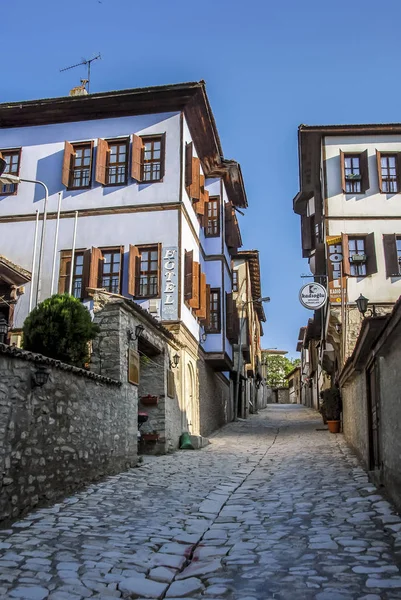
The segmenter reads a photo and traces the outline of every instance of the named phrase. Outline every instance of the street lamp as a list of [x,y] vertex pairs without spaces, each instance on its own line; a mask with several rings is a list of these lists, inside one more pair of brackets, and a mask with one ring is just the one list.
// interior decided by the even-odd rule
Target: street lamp
[[4,316],[1,316],[0,319],[0,343],[5,343],[5,338],[7,334],[8,330],[8,324]]
[[[360,313],[364,317],[366,312],[367,312],[369,300],[361,294],[356,301],[357,308]],[[369,309],[371,313],[370,317],[371,316],[377,316],[375,305],[373,304],[371,309]]]
[[239,336],[238,345],[238,360],[236,381],[236,385],[234,401],[234,420],[236,421],[238,417],[237,414],[238,410],[239,394],[240,374],[242,366],[242,334],[244,326],[246,319],[242,315],[243,310],[246,305],[254,303],[270,302],[270,297],[264,297],[254,300],[245,301],[241,303],[241,320]]
[[[41,289],[41,276],[43,261],[43,256],[46,226],[48,197],[48,188],[42,181],[26,179],[4,172],[7,167],[6,161],[1,156],[0,161],[0,183],[7,184],[13,184],[17,185],[21,182],[31,183],[40,185],[44,188],[45,194],[43,217],[43,224],[41,234],[39,257],[39,262],[37,276],[38,279],[37,284],[37,288],[36,305],[39,302]],[[33,261],[31,285],[29,307],[32,308],[34,273],[34,264],[36,256],[36,244],[35,246],[33,256]]]

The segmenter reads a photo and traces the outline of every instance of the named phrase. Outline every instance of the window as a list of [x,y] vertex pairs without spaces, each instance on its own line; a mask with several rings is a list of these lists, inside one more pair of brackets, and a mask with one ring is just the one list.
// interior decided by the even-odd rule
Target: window
[[207,333],[220,333],[221,329],[221,310],[220,289],[210,289],[210,312],[209,323],[207,329]]
[[139,274],[138,287],[136,295],[140,297],[154,297],[158,295],[159,287],[159,250],[157,245],[153,246],[139,248]]
[[[73,283],[72,281],[72,295],[76,298],[84,298],[84,286],[83,282],[84,272],[84,252],[81,250],[74,253]],[[69,292],[71,269],[72,250],[62,251],[61,255],[60,268],[59,293],[65,293]]]
[[345,169],[346,191],[348,193],[361,193],[361,183],[360,160],[359,156],[345,156]]
[[104,288],[111,293],[120,294],[121,262],[121,248],[117,249],[102,249],[102,259],[101,263],[99,287]]
[[340,159],[342,183],[342,189],[344,193],[348,194],[352,193],[356,194],[365,193],[369,188],[368,157],[367,150],[361,153],[348,153],[344,154],[340,149]]
[[73,149],[74,151],[71,157],[71,167],[70,172],[69,187],[73,189],[87,188],[90,187],[91,181],[92,148],[92,144],[73,145]]
[[383,234],[383,240],[384,250],[386,270],[386,278],[399,277],[401,274],[401,235],[393,234]]
[[379,187],[381,193],[398,193],[401,189],[400,183],[401,167],[401,153],[396,153],[392,154],[382,153],[376,150],[378,171]]
[[366,268],[365,240],[364,238],[363,238],[348,238],[349,249],[350,271],[350,276],[366,276],[367,273]]
[[207,201],[206,206],[206,216],[205,233],[206,237],[216,237],[220,235],[220,207],[219,198],[217,197],[215,198],[211,198]]
[[108,150],[106,172],[106,185],[125,185],[127,182],[128,149],[127,139],[122,141],[108,141]]
[[239,288],[238,277],[238,272],[237,270],[233,270],[232,275],[232,288],[233,292],[238,292]]
[[163,136],[156,136],[158,137],[146,138],[142,138],[143,144],[143,175],[142,180],[146,182],[149,181],[160,181],[163,176],[163,140]]
[[[21,149],[16,149],[14,150],[4,150],[0,152],[0,156],[5,160],[7,165],[4,171],[5,175],[7,173],[15,176],[19,175]],[[0,195],[9,195],[17,193],[17,184],[0,184]]]

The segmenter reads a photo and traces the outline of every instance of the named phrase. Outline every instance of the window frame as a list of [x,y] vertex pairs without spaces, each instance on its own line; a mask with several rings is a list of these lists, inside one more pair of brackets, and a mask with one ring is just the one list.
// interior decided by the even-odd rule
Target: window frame
[[[205,327],[205,332],[209,334],[221,334],[221,288],[210,288],[210,313],[209,322],[206,328]],[[212,298],[213,294],[217,294],[217,298],[216,303],[218,308],[214,310],[213,307],[213,300]],[[217,314],[217,328],[212,327],[213,314]]]
[[[85,275],[84,271],[85,265],[85,249],[81,248],[74,251],[74,260],[72,282],[72,296],[81,300],[86,296],[84,296],[85,280],[84,282]],[[71,274],[71,267],[72,249],[65,250],[61,250],[60,255],[59,281],[58,290],[59,293],[68,293]],[[82,255],[82,265],[82,272],[79,276],[81,279],[81,296],[75,296],[74,292],[75,282],[78,277],[76,273],[76,266],[77,268],[76,259]],[[70,265],[68,272],[66,267],[66,275],[61,275],[63,261]],[[63,278],[63,290],[60,289],[60,285],[62,276]]]
[[[362,235],[354,235],[352,236],[348,236],[348,254],[350,266],[350,270],[349,277],[367,277],[367,262],[366,236]],[[363,240],[363,253],[366,257],[365,263],[354,264],[351,260],[352,255],[350,248],[350,242],[353,241],[358,242],[359,240]],[[365,273],[351,273],[352,269],[356,267],[357,271],[362,265],[364,267]],[[356,251],[354,254],[359,254],[361,253]]]
[[[356,152],[343,152],[340,148],[340,160],[341,180],[342,190],[344,194],[349,195],[354,194],[361,195],[365,194],[370,189],[369,174],[369,164],[368,166],[369,159],[367,150]],[[355,181],[360,182],[360,191],[347,191],[347,182],[352,181],[352,179],[348,180],[346,177],[345,162],[347,158],[359,158],[359,177],[361,178]]]
[[[87,189],[91,189],[92,185],[93,155],[94,142],[92,140],[87,142],[82,142],[72,143],[70,142],[73,148],[74,152],[71,156],[71,161],[69,171],[69,184],[67,190],[71,191]],[[72,184],[74,180],[74,174],[75,170],[84,170],[81,168],[75,168],[76,148],[86,148],[90,146],[90,158],[89,177],[89,181],[88,185],[84,186],[73,186]]]
[[[19,177],[21,164],[21,159],[22,147],[18,148],[9,148],[0,150],[0,156],[5,158],[5,155],[18,155],[18,168],[16,173],[14,172],[8,173]],[[18,183],[12,184],[0,184],[0,196],[5,196],[16,195],[18,192]],[[14,190],[9,192],[5,191],[2,191],[5,186],[14,186]],[[6,170],[4,173],[7,174]]]
[[[204,229],[206,238],[211,238],[220,237],[221,233],[221,220],[220,213],[221,209],[220,200],[220,196],[211,196],[206,203],[205,210],[205,222]],[[209,207],[213,206],[215,204],[217,209],[216,216],[209,216]],[[213,233],[208,232],[209,223],[217,223],[216,227],[217,231]]]
[[[142,141],[142,166],[141,181],[140,183],[144,184],[159,183],[163,182],[165,171],[165,133],[161,134],[151,134],[147,135],[139,136]],[[151,164],[159,161],[151,160],[145,161],[145,144],[151,141],[160,141],[160,177],[157,179],[145,179],[145,164]]]
[[[117,187],[126,186],[128,183],[129,156],[130,150],[130,141],[128,137],[122,137],[124,138],[107,139],[103,140],[107,143],[108,149],[107,148],[106,166],[105,164],[106,172],[106,181],[103,187]],[[110,158],[111,154],[111,145],[125,145],[126,149],[125,157],[125,177],[123,182],[110,183],[109,180]],[[115,165],[119,165],[122,163],[115,163]]]
[[[136,298],[147,299],[158,298],[160,297],[161,283],[161,251],[160,244],[145,244],[137,246],[138,254],[137,279],[136,283],[135,296]],[[141,284],[141,278],[142,270],[141,272],[142,254],[143,251],[156,251],[157,253],[157,288],[155,294],[148,295],[144,295],[140,294]],[[149,278],[149,273],[155,273],[152,271],[147,271]],[[149,283],[148,286],[149,289]]]
[[[113,246],[111,247],[99,247],[100,252],[102,253],[102,257],[100,261],[101,265],[101,268],[99,268],[98,277],[98,287],[101,288],[106,289],[109,293],[121,295],[122,285],[123,263],[124,247],[120,246]],[[111,254],[119,254],[120,256],[118,278],[119,278],[118,285],[118,291],[114,292],[103,285],[103,278],[108,276],[111,280],[114,273],[112,271],[108,274],[104,274],[105,254]],[[113,266],[114,262],[111,263]]]
[[[385,151],[383,152],[376,149],[377,166],[379,187],[379,192],[382,194],[397,194],[401,193],[401,152],[393,151]],[[390,191],[384,190],[383,183],[391,183],[388,179],[384,180],[383,177],[382,165],[381,162],[382,158],[388,159],[389,158],[394,158],[395,164],[395,178],[394,182],[396,186],[396,191]],[[388,162],[387,164],[387,168],[389,171]]]

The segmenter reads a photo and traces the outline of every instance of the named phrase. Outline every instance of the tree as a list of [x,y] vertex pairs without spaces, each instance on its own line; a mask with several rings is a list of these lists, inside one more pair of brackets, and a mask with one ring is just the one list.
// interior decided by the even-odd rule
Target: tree
[[282,355],[276,354],[268,354],[264,356],[264,362],[267,367],[267,371],[266,382],[269,387],[288,387],[288,381],[286,377],[292,370],[300,364],[300,359],[296,359],[292,360]]
[[23,330],[23,348],[78,367],[83,367],[89,361],[89,350],[88,343],[95,338],[99,330],[98,326],[92,322],[91,315],[85,306],[76,298],[67,294],[60,295],[56,294],[42,302],[29,314],[24,323]]

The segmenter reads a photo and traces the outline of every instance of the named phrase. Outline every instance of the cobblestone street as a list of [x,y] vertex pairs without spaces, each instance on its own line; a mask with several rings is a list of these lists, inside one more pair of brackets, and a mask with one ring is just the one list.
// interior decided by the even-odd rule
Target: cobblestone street
[[358,599],[372,600],[401,598],[401,579],[397,565],[401,541],[401,520],[372,485],[341,437],[324,432],[320,415],[302,407],[273,405],[247,421],[229,425],[212,438],[210,447],[200,451],[183,451],[164,457],[147,457],[140,467],[106,480],[52,507],[38,510],[0,534],[0,595],[1,599],[58,600],[136,598],[266,600],[275,598],[280,600],[313,599],[319,600]]

